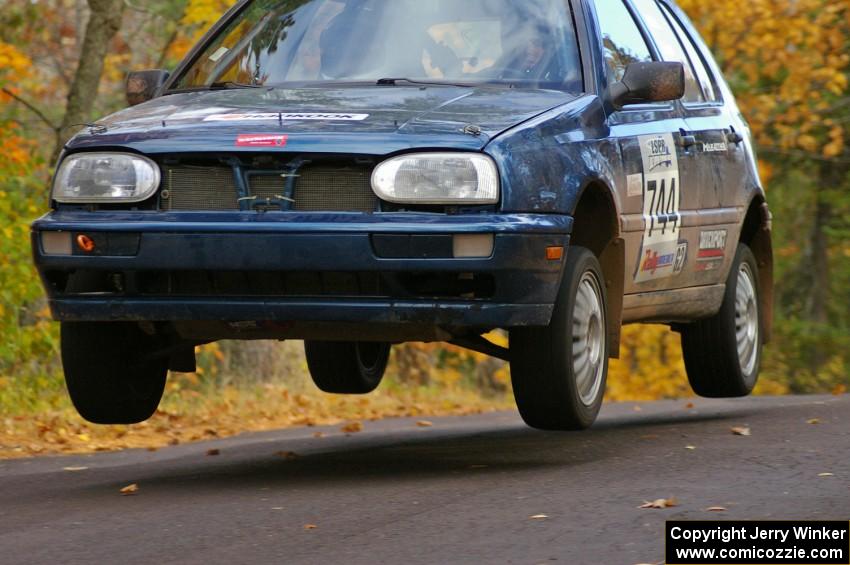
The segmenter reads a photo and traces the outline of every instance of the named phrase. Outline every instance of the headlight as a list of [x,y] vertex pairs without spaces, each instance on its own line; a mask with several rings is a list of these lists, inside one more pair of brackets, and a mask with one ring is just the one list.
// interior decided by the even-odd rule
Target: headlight
[[499,202],[499,178],[496,165],[489,157],[479,154],[453,153],[421,153],[400,156],[386,161],[377,166],[372,177],[372,188],[379,198],[391,202],[405,204],[494,204]]
[[82,153],[69,156],[61,164],[55,178],[52,198],[61,203],[80,203],[141,202],[151,197],[159,187],[161,175],[158,165],[149,159],[136,155],[120,153]]

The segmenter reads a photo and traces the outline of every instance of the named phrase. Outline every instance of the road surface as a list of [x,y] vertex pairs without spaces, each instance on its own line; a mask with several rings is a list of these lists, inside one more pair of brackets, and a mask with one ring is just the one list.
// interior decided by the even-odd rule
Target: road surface
[[[607,406],[598,425],[587,433],[545,433],[526,429],[514,413],[433,420],[433,427],[418,427],[416,419],[367,423],[361,433],[345,435],[337,427],[278,431],[168,449],[0,462],[0,563],[288,563],[344,564],[481,563],[628,565],[663,561],[663,527],[666,519],[850,519],[850,396],[745,399],[740,401],[687,401]],[[638,509],[644,501],[675,497],[680,505],[664,510]],[[137,483],[137,494],[122,497],[119,489]],[[749,427],[751,436],[734,436],[732,427]],[[705,510],[716,505],[728,509],[718,515]]]

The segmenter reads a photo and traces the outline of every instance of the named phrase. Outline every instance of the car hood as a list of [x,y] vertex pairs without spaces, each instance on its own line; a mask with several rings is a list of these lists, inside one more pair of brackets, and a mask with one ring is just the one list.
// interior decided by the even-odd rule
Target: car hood
[[257,151],[256,147],[237,147],[238,136],[257,134],[273,134],[286,137],[276,149],[284,151],[351,153],[369,155],[381,155],[412,148],[448,148],[474,150],[483,148],[493,137],[518,124],[574,99],[576,95],[558,91],[486,87],[478,88],[427,86],[389,86],[385,87],[274,89],[246,89],[181,93],[161,97],[102,119],[93,127],[73,138],[66,147],[70,150],[88,150],[98,148],[128,149],[150,154],[219,151]]

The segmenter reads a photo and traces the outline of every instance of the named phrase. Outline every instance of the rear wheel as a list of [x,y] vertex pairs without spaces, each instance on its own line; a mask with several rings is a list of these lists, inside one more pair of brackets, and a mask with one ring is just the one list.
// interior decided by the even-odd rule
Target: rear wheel
[[760,310],[758,268],[756,260],[750,248],[742,244],[738,248],[734,264],[729,277],[721,310],[714,317],[685,326],[682,330],[682,346],[685,363],[690,383],[695,393],[702,397],[715,398],[730,398],[747,396],[751,393],[757,382],[760,366],[762,346],[762,318]]
[[334,394],[367,394],[373,392],[380,384],[386,371],[391,349],[389,343],[326,342],[309,341],[305,343],[305,351],[310,373],[317,387],[324,392]]
[[601,267],[596,257],[588,249],[573,247],[569,251],[560,293],[550,326],[538,328],[518,328],[510,331],[511,373],[517,405],[524,420],[531,427],[548,430],[581,430],[590,427],[596,419],[602,405],[608,369],[609,347],[609,336],[607,324],[607,302]]
[[135,323],[63,323],[61,327],[61,350],[67,388],[75,408],[84,419],[97,424],[133,424],[145,421],[153,415],[158,407],[163,393],[168,371],[169,357],[149,359],[159,346],[158,340],[140,330]]

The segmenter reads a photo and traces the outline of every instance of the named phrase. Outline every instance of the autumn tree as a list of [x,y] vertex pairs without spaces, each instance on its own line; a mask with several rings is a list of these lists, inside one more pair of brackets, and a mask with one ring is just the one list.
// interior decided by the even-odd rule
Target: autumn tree
[[60,128],[60,142],[64,143],[72,133],[72,128],[90,119],[111,41],[121,28],[125,6],[124,0],[87,0],[90,12],[77,68],[68,94],[65,112]]

